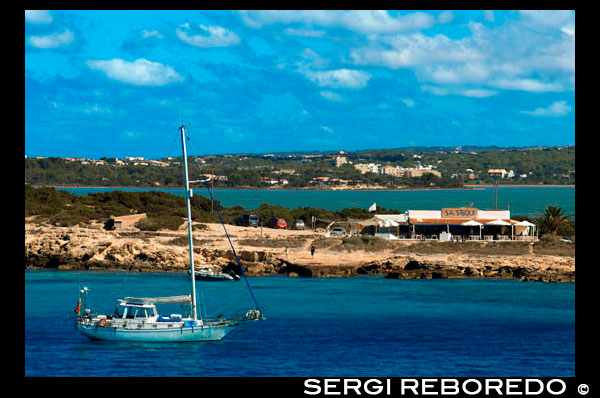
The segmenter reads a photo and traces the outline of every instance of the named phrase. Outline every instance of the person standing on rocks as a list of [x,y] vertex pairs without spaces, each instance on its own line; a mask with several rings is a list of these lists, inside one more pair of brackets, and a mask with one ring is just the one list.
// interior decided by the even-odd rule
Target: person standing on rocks
[[314,256],[315,250],[314,244],[311,244],[310,250],[311,252],[311,256]]

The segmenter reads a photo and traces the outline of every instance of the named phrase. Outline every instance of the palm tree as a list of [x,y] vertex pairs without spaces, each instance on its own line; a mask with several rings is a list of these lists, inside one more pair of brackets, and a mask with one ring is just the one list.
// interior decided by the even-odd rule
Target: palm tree
[[567,214],[561,207],[557,206],[548,205],[543,214],[538,213],[537,220],[541,230],[545,230],[553,236],[555,236],[559,228],[564,225],[569,221],[573,214]]

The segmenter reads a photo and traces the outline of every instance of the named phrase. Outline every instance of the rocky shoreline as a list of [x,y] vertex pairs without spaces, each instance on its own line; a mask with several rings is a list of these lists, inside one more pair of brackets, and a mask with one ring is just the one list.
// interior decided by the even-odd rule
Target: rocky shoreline
[[[426,250],[410,242],[393,242],[377,250],[345,245],[340,238],[324,238],[322,232],[263,229],[258,240],[259,231],[255,228],[228,226],[228,230],[246,274],[252,276],[286,275],[292,277],[348,277],[367,274],[376,274],[392,279],[496,278],[551,282],[575,282],[575,253],[541,254],[533,246],[510,249],[516,254],[494,253],[493,249],[485,251],[479,246],[465,246],[453,253],[444,252],[448,247],[442,242]],[[67,270],[120,270],[150,272],[186,272],[189,266],[186,228],[177,231],[142,232],[134,228],[111,231],[102,230],[101,225],[66,227],[58,227],[25,223],[25,267]],[[222,233],[221,225],[208,224],[207,229],[194,233],[196,264],[208,264],[220,270],[240,272],[233,253]],[[311,257],[309,248],[312,243],[317,247],[315,255]]]

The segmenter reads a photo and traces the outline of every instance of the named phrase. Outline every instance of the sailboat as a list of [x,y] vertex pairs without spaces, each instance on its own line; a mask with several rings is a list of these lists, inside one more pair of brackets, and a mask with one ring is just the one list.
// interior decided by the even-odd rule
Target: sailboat
[[[228,273],[222,272],[215,272],[213,268],[209,267],[205,267],[195,271],[195,279],[199,281],[237,281],[241,278],[238,275],[231,271],[227,272]],[[190,274],[192,272],[188,271]]]
[[[245,315],[238,318],[224,319],[221,315],[215,319],[203,319],[198,317],[197,309],[193,243],[190,199],[192,195],[192,191],[189,186],[186,145],[186,135],[184,126],[180,125],[183,155],[189,244],[191,293],[177,296],[161,297],[127,297],[117,300],[115,313],[104,315],[92,313],[87,307],[87,297],[89,289],[85,287],[80,290],[80,297],[75,310],[77,314],[76,321],[76,328],[87,337],[98,340],[157,342],[204,341],[220,340],[232,330],[248,321],[256,321],[265,319],[247,280],[245,273],[229,237],[217,206],[217,212],[256,307],[248,309]],[[159,315],[155,304],[178,304],[190,307],[190,314],[184,318],[181,314],[171,314],[167,316]]]

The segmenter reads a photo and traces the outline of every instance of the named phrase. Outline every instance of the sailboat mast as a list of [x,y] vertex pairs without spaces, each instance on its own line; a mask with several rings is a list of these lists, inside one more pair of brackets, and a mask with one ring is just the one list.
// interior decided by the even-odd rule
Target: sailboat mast
[[194,268],[193,245],[192,234],[192,228],[191,207],[190,202],[191,192],[189,188],[189,184],[187,162],[187,155],[185,141],[186,140],[184,126],[180,124],[183,154],[183,159],[185,182],[186,201],[187,209],[188,231],[189,243],[190,261],[191,275],[192,291],[191,296],[192,302],[192,306],[191,310],[193,319],[197,321],[196,300],[195,271]]

